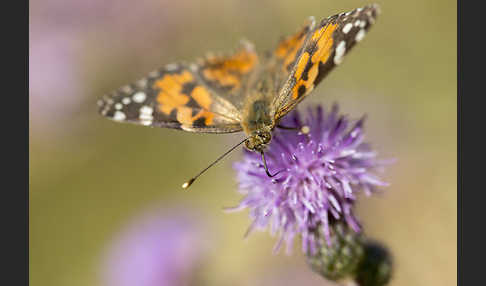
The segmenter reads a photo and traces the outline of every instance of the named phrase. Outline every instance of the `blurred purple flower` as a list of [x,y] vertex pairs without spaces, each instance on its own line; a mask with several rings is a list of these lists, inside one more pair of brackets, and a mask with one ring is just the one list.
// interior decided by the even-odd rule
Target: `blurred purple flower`
[[93,94],[99,94],[93,81],[102,77],[102,66],[117,61],[128,53],[134,58],[139,54],[146,54],[148,50],[155,49],[151,43],[157,43],[155,40],[171,31],[171,22],[184,6],[170,1],[153,0],[141,2],[108,0],[104,1],[89,0],[83,1],[40,0],[31,2],[29,24],[29,109],[33,128],[39,130],[38,134],[46,134],[46,131],[72,131],[84,103],[92,99]]
[[340,286],[332,281],[325,280],[321,277],[312,273],[308,271],[307,265],[300,265],[296,264],[298,265],[280,266],[277,268],[272,268],[266,269],[266,271],[259,276],[255,277],[249,277],[248,285],[282,286],[295,286],[296,284],[300,285],[313,286]]
[[31,36],[29,56],[29,96],[30,94],[29,106],[32,122],[37,125],[42,125],[43,130],[51,125],[58,127],[59,122],[63,122],[64,116],[73,112],[75,108],[82,100],[81,94],[83,90],[80,79],[81,75],[78,68],[79,60],[76,50],[75,38],[71,35],[63,33],[58,33],[53,31],[45,34]]
[[321,106],[314,109],[309,109],[304,120],[296,110],[284,118],[280,124],[284,126],[297,127],[308,126],[310,130],[307,135],[291,130],[276,129],[271,143],[265,154],[270,172],[284,170],[272,179],[264,173],[261,158],[257,153],[245,150],[243,159],[235,164],[241,193],[246,195],[234,210],[250,209],[250,217],[254,220],[247,233],[248,235],[254,228],[265,229],[269,224],[272,235],[279,234],[279,239],[273,250],[278,251],[283,241],[287,242],[287,251],[291,250],[293,240],[296,235],[301,234],[303,251],[314,253],[321,243],[317,231],[320,227],[326,242],[330,243],[330,235],[329,224],[336,220],[343,220],[356,232],[360,232],[360,226],[352,211],[356,198],[356,193],[363,191],[369,195],[378,186],[387,186],[372,173],[382,168],[385,162],[378,161],[375,157],[376,153],[371,150],[369,145],[363,142],[363,118],[352,125],[346,117],[338,114],[338,106],[334,105],[330,112],[325,112]]
[[198,266],[208,249],[207,240],[203,239],[203,225],[200,220],[193,218],[196,216],[180,215],[163,216],[159,213],[151,213],[135,220],[120,234],[109,248],[103,270],[103,285],[110,286],[167,286],[188,285],[193,278]]

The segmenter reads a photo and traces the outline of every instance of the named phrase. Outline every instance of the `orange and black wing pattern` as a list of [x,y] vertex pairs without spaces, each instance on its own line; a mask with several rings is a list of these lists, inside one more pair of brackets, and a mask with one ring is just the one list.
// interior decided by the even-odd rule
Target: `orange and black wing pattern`
[[198,77],[198,65],[176,64],[170,64],[164,68],[154,71],[144,78],[132,84],[123,87],[105,96],[98,101],[99,111],[102,115],[115,121],[133,123],[148,126],[181,129],[187,131],[209,133],[225,133],[241,131],[240,121],[237,109],[229,102],[220,97],[206,86],[203,81]]
[[241,106],[249,84],[250,79],[258,66],[258,57],[252,45],[243,41],[239,48],[232,55],[222,56],[209,55],[193,64],[172,64],[151,73],[146,77],[134,83],[121,88],[103,97],[98,103],[100,114],[116,121],[134,123],[148,126],[174,128],[192,132],[213,133],[225,133],[241,131]]
[[[302,31],[280,43],[275,52],[274,57],[278,58],[285,55],[281,70],[290,70],[289,75],[285,81],[281,86],[279,91],[273,102],[276,110],[276,120],[282,117],[295,107],[295,105],[308,95],[334,67],[342,63],[344,56],[353,48],[355,44],[362,40],[368,30],[374,22],[379,12],[379,7],[376,5],[371,5],[348,12],[332,16],[322,20],[318,25],[314,27],[307,25]],[[294,53],[297,49],[297,58],[294,57]],[[313,27],[309,30],[307,27]]]
[[294,34],[284,38],[281,40],[272,54],[273,57],[269,64],[273,65],[268,70],[273,73],[273,77],[277,90],[279,90],[290,76],[297,60],[298,60],[304,49],[308,40],[310,33],[316,25],[314,17],[309,17],[305,24]]
[[216,93],[230,102],[239,109],[241,109],[246,95],[248,94],[249,89],[253,88],[252,83],[257,80],[256,73],[259,69],[259,58],[252,44],[244,39],[235,52],[229,55],[221,55],[208,54],[205,58],[198,60],[198,76],[206,86]]

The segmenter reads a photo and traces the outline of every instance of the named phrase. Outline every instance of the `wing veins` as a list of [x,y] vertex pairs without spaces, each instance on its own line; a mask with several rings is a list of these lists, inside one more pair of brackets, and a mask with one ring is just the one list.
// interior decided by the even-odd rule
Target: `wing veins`
[[205,108],[201,106],[201,110],[202,109],[206,111],[211,112],[219,116],[223,117],[236,123],[240,123],[241,119],[240,114],[236,108],[233,104],[222,97],[220,96],[218,91],[208,85],[201,77],[198,72],[194,71],[190,68],[189,68],[197,82],[206,88],[211,93],[214,100],[216,101],[225,108],[232,111],[231,113],[237,113],[234,115],[238,115],[238,118],[230,117],[224,114],[211,110],[205,109]]

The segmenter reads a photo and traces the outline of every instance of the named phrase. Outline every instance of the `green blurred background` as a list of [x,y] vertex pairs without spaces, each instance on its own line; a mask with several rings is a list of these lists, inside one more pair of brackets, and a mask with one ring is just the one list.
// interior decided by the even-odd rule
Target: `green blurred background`
[[[242,138],[241,134],[205,135],[119,124],[106,120],[97,114],[96,101],[101,95],[132,81],[167,63],[194,59],[210,51],[226,51],[235,48],[241,37],[251,40],[260,52],[273,48],[280,37],[294,32],[310,14],[319,19],[371,3],[366,1],[302,1],[212,0],[208,1],[168,0],[124,1],[68,0],[32,0],[30,7],[30,285],[100,285],[103,258],[111,242],[130,220],[155,207],[169,210],[177,207],[206,220],[208,236],[202,235],[202,239],[213,245],[200,267],[200,279],[207,285],[269,285],[274,276],[296,272],[290,279],[304,285],[322,285],[322,279],[308,270],[297,242],[291,256],[282,251],[274,256],[271,251],[276,240],[266,232],[256,232],[244,241],[243,235],[250,222],[247,212],[225,214],[221,208],[236,205],[240,199],[231,163],[241,157],[241,151],[236,151],[206,174],[187,192],[180,189],[182,183]],[[456,1],[379,1],[382,13],[366,37],[345,59],[345,63],[331,73],[302,105],[339,103],[343,112],[355,118],[367,113],[366,136],[382,158],[397,158],[382,178],[392,184],[373,198],[361,197],[357,211],[367,235],[385,243],[394,254],[395,270],[391,285],[456,285],[457,222],[456,167]]]

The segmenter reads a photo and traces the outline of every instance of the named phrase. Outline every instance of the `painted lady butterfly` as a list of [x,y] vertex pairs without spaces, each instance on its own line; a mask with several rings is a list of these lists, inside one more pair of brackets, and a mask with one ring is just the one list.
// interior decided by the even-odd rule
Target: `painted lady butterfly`
[[[342,63],[344,56],[357,42],[361,41],[379,13],[379,7],[375,4],[323,19],[318,25],[312,16],[297,33],[281,40],[275,50],[267,56],[259,57],[250,43],[244,41],[234,54],[226,56],[208,56],[194,63],[170,64],[161,69],[149,73],[147,77],[104,96],[98,103],[101,114],[115,121],[132,123],[150,126],[180,129],[191,132],[218,133],[226,133],[244,131],[247,137],[240,144],[244,143],[248,149],[261,153],[267,175],[272,176],[267,170],[263,152],[271,139],[271,132],[278,124],[279,120],[289,112],[312,91],[315,86],[336,66]],[[185,189],[214,163],[183,185]]]

